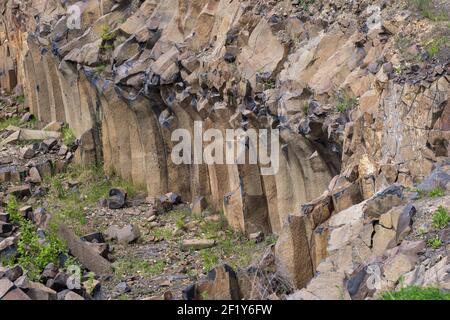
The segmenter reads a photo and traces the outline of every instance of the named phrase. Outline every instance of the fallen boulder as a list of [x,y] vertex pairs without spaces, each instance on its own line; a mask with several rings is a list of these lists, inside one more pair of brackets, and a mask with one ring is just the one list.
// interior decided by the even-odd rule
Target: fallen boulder
[[363,210],[366,217],[373,218],[378,218],[389,210],[394,207],[400,205],[404,203],[403,194],[404,187],[398,184],[394,184],[381,191],[376,194],[365,203]]
[[58,132],[39,130],[25,129],[14,126],[9,126],[5,129],[13,132],[6,138],[0,142],[0,147],[1,147],[9,143],[14,143],[22,141],[26,141],[43,140],[51,138],[58,139],[62,135]]
[[196,284],[193,284],[184,289],[182,293],[183,299],[188,300],[240,300],[240,294],[238,278],[234,270],[228,265],[224,264],[213,269],[207,274],[207,279]]
[[183,240],[181,246],[182,250],[188,250],[192,249],[195,250],[199,250],[209,248],[215,246],[216,244],[215,240],[207,239],[186,239],[188,240]]
[[100,275],[108,275],[112,274],[112,267],[110,263],[104,258],[99,255],[94,249],[89,246],[89,244],[81,240],[75,233],[65,226],[60,225],[58,231],[59,236],[66,241],[68,247],[72,255],[76,257],[86,268]]
[[109,192],[109,197],[107,200],[107,206],[111,209],[119,209],[124,207],[126,202],[127,194],[125,190],[118,188],[112,188]]
[[105,232],[105,235],[110,239],[114,239],[118,241],[120,243],[131,243],[136,241],[140,236],[140,232],[139,228],[135,225],[130,224],[121,228],[115,225],[110,226]]

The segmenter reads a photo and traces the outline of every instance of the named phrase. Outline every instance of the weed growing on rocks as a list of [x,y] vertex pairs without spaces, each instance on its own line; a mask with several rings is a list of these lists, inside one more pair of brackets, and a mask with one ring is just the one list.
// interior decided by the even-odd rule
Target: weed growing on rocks
[[19,126],[20,122],[20,118],[15,116],[16,117],[5,118],[7,119],[1,119],[0,122],[0,130],[4,130],[5,129],[9,126],[11,125],[14,126]]
[[76,145],[76,138],[75,134],[71,128],[68,125],[64,125],[62,128],[62,139],[64,143],[67,147],[72,148]]
[[428,287],[409,286],[397,291],[383,293],[380,300],[450,300],[450,293],[442,290],[438,288]]
[[19,226],[21,231],[17,246],[17,250],[18,256],[9,262],[12,265],[16,263],[20,265],[23,269],[27,270],[30,278],[34,280],[38,280],[41,273],[46,266],[50,263],[57,263],[60,254],[67,251],[65,246],[61,240],[57,237],[55,232],[51,228],[45,233],[45,238],[41,238],[37,232],[37,228],[31,221],[26,218],[21,216],[18,209],[18,203],[14,197],[10,197],[7,206],[7,211],[10,215],[12,221]]
[[433,227],[437,229],[444,229],[448,227],[450,222],[450,216],[448,210],[442,206],[439,206],[437,210],[435,212],[433,216]]
[[351,97],[344,93],[338,95],[337,99],[336,110],[341,113],[343,113],[347,111],[348,110],[352,109],[357,106],[357,101],[356,99]]
[[86,215],[90,208],[97,206],[100,200],[108,196],[108,192],[113,187],[123,188],[131,198],[135,196],[139,189],[135,187],[130,183],[113,174],[108,178],[102,168],[98,166],[83,167],[78,165],[70,165],[64,173],[58,174],[44,179],[44,183],[49,189],[47,199],[50,206],[49,211],[53,213],[53,220],[63,222],[73,227],[76,233],[86,233],[88,232]]
[[434,198],[439,197],[443,197],[445,195],[445,191],[441,188],[437,187],[439,188],[436,188],[429,192],[429,197]]
[[428,240],[427,243],[428,246],[434,249],[437,249],[441,247],[442,245],[442,241],[437,234],[436,236]]

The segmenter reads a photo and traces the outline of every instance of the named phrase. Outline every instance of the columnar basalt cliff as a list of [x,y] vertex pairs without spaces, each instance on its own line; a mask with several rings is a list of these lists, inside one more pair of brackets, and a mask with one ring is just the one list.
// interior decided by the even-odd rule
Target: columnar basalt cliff
[[[448,29],[406,9],[403,1],[340,1],[144,0],[61,1],[55,0],[2,0],[0,4],[0,87],[9,92],[22,91],[31,112],[43,123],[62,121],[71,126],[80,142],[75,161],[84,164],[102,163],[106,171],[116,173],[136,185],[145,187],[151,198],[171,191],[194,203],[204,196],[215,210],[223,210],[230,226],[247,234],[260,231],[279,235],[275,253],[278,270],[298,289],[305,288],[319,268],[323,278],[328,276],[339,283],[362,262],[349,259],[341,271],[327,266],[337,250],[361,250],[366,257],[373,253],[372,245],[355,246],[353,236],[360,233],[359,215],[342,216],[351,208],[362,214],[362,206],[393,184],[412,187],[430,174],[437,164],[444,163],[449,155],[450,121],[450,90],[448,46],[432,56],[426,51],[431,35],[448,37]],[[261,166],[256,164],[173,164],[171,154],[176,142],[171,141],[171,133],[180,127],[194,133],[194,121],[202,121],[202,131],[215,127],[225,133],[225,129],[280,129],[279,155],[279,171],[274,175],[261,175]],[[313,290],[304,289],[296,298],[339,298],[340,292],[322,296]],[[353,219],[359,220],[357,230],[352,227]],[[336,244],[337,228],[342,236]]]

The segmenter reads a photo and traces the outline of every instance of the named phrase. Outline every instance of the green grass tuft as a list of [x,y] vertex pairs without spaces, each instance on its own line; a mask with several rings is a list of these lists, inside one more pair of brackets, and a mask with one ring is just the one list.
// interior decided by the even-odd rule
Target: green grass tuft
[[18,117],[12,117],[5,119],[1,119],[0,122],[0,130],[4,130],[5,129],[9,126],[11,125],[14,126],[19,126],[20,122],[20,118]]
[[23,269],[27,271],[30,278],[35,281],[39,280],[40,275],[45,267],[50,263],[58,264],[58,256],[62,253],[67,251],[67,249],[63,242],[57,237],[55,232],[51,228],[46,231],[45,240],[40,239],[37,232],[37,228],[33,223],[33,222],[21,216],[18,209],[18,204],[14,197],[10,197],[7,206],[7,211],[10,215],[12,221],[20,227],[20,236],[17,245],[18,256],[8,263],[13,264],[19,264]]
[[67,147],[72,148],[76,145],[76,137],[74,132],[67,124],[62,127],[62,138],[63,142]]
[[428,193],[428,196],[432,198],[441,197],[443,197],[445,195],[445,191],[441,188],[438,188],[440,187],[434,189]]
[[427,243],[428,246],[434,249],[437,249],[441,247],[442,245],[442,240],[436,234],[436,236],[428,240]]
[[448,227],[450,222],[450,216],[448,210],[442,206],[439,206],[437,210],[435,212],[433,216],[433,227],[437,229],[444,229]]
[[381,300],[450,300],[450,293],[444,291],[438,288],[428,287],[408,286],[398,291],[390,292],[386,292],[381,295]]

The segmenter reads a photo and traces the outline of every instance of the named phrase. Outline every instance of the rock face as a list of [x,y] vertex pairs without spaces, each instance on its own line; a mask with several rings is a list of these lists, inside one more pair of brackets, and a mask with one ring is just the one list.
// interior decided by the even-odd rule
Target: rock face
[[[149,195],[155,197],[171,191],[180,195],[182,199],[193,201],[203,196],[213,208],[225,211],[231,225],[249,234],[260,231],[267,233],[280,231],[284,213],[294,211],[299,203],[309,201],[320,195],[331,179],[332,171],[320,155],[309,159],[316,149],[312,143],[295,132],[295,128],[283,126],[280,165],[280,175],[263,177],[258,174],[261,169],[258,165],[225,164],[207,165],[205,163],[174,165],[170,156],[175,144],[171,139],[172,132],[178,128],[187,129],[193,136],[195,120],[204,122],[199,134],[212,127],[222,131],[234,128],[276,128],[277,111],[269,111],[268,99],[275,96],[264,84],[276,80],[287,58],[288,44],[276,34],[267,17],[263,18],[237,1],[230,4],[226,1],[190,3],[182,4],[177,1],[144,1],[138,9],[110,11],[112,1],[102,2],[95,1],[81,8],[81,29],[68,29],[66,7],[53,0],[49,10],[37,0],[17,7],[5,4],[5,22],[1,36],[9,41],[1,46],[6,51],[10,51],[11,70],[23,88],[29,108],[38,119],[46,123],[67,122],[81,143],[75,157],[80,163],[102,162],[109,172],[113,171],[135,184],[147,187]],[[105,26],[116,36],[112,50],[101,36]],[[33,19],[38,14],[52,25],[51,31]],[[112,58],[114,74],[104,67]],[[16,24],[16,15],[20,16],[22,28]],[[35,34],[29,30],[40,30]]]
[[[428,192],[438,187],[448,192],[448,171],[442,170],[429,177],[434,167],[445,166],[449,155],[448,141],[450,137],[449,60],[445,54],[431,55],[427,47],[435,25],[394,2],[354,1],[315,1],[307,9],[293,1],[209,1],[147,0],[117,7],[114,0],[90,1],[80,6],[79,26],[73,26],[67,8],[69,4],[81,5],[73,0],[68,2],[32,0],[18,4],[12,0],[0,3],[0,87],[10,92],[19,84],[32,114],[55,130],[62,121],[72,128],[77,138],[76,162],[83,164],[102,163],[108,173],[116,173],[133,184],[146,187],[149,196],[171,205],[181,201],[192,202],[192,211],[201,214],[207,203],[213,210],[222,210],[232,227],[247,234],[279,234],[276,257],[279,270],[298,291],[295,298],[341,298],[345,275],[358,271],[358,280],[367,276],[357,267],[372,254],[382,255],[400,245],[410,231],[416,207],[404,198],[404,190],[418,184]],[[228,129],[267,129],[269,134],[279,130],[279,144],[267,141],[272,153],[278,153],[277,172],[272,175],[263,175],[269,165],[276,165],[273,159],[267,163],[206,163],[194,156],[194,148],[182,153],[183,158],[193,158],[193,162],[176,164],[172,157],[178,146],[173,137],[181,129],[204,138],[197,147],[207,149],[206,129],[213,129],[224,136]],[[50,152],[60,132],[17,130],[1,143],[12,142],[36,136],[45,137],[38,150]],[[387,282],[396,277],[396,270],[408,265],[405,256],[393,257]],[[118,189],[109,195],[108,206],[118,208],[125,204],[125,194]],[[28,186],[19,186],[7,192],[28,198],[30,192]],[[29,176],[31,184],[40,180],[39,167]],[[343,296],[363,296],[358,288]],[[23,150],[27,159],[34,156],[30,150]],[[362,258],[353,260],[355,247]],[[226,145],[233,144],[237,137],[230,137]],[[247,140],[244,148],[253,148],[251,141]],[[317,270],[322,275],[312,279]],[[415,43],[403,44],[406,38]],[[227,150],[221,146],[216,152]]]
[[240,300],[240,290],[237,276],[234,270],[229,265],[222,265],[211,270],[208,274],[207,279],[197,284],[195,284],[187,288],[183,292],[183,298],[187,300]]

